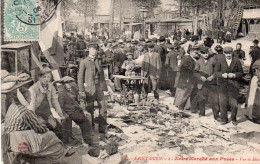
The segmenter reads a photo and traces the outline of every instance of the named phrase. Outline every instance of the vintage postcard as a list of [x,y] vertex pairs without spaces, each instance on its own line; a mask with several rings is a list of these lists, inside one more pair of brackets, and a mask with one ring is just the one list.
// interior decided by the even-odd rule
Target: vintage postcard
[[260,163],[260,6],[260,0],[1,0],[1,7],[1,164],[33,164],[37,163],[50,164],[136,164],[195,163],[256,164]]

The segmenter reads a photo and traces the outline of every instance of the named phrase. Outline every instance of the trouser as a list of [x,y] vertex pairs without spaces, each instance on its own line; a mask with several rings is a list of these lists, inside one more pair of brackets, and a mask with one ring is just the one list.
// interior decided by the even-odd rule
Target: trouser
[[[202,88],[198,91],[196,98],[195,98],[198,103],[199,115],[204,116],[205,116],[205,106],[207,102],[209,102],[211,106],[213,113],[214,118],[217,119],[219,116],[219,111],[220,111],[219,107],[218,86],[216,85],[204,84]],[[196,109],[192,109],[193,112],[196,112]]]
[[177,72],[178,71],[174,71],[170,69],[169,68],[168,74],[168,78],[170,89],[172,96],[176,95],[175,94],[176,88],[175,87],[175,83]]
[[105,99],[104,94],[100,87],[101,86],[96,86],[96,90],[94,94],[92,95],[87,94],[86,98],[87,104],[86,109],[91,115],[91,122],[93,127],[94,125],[94,104],[96,100],[98,105],[99,111],[99,119],[98,117],[99,123],[99,130],[101,133],[105,133],[107,122],[106,123],[107,117],[107,104]]
[[144,80],[144,83],[143,88],[145,92],[145,97],[147,97],[150,90],[151,87],[154,94],[154,98],[156,99],[159,99],[158,86],[158,79],[156,77],[152,76],[148,76],[146,80]]
[[161,90],[165,90],[169,89],[169,86],[167,80],[167,73],[165,65],[163,63],[162,68],[162,70],[159,77],[159,84],[158,85]]
[[70,116],[66,119],[65,131],[69,134],[67,135],[71,136],[72,134],[72,120],[80,127],[82,134],[82,136],[85,142],[91,145],[93,144],[93,139],[94,141],[93,134],[91,120],[91,115],[90,117],[86,117],[83,111],[79,109],[74,110],[76,111],[66,111],[64,112]]
[[176,89],[175,100],[174,104],[181,110],[184,110],[185,106],[186,106],[187,110],[189,107],[188,108],[186,104],[187,104],[187,103],[190,98],[190,109],[193,109],[196,108],[192,106],[197,106],[197,103],[195,98],[197,94],[198,90],[197,87],[196,87],[192,84],[190,85],[188,85],[187,88],[178,88]]
[[238,104],[237,100],[239,92],[238,90],[232,92],[229,88],[230,87],[219,87],[219,95],[220,111],[221,115],[220,113],[221,121],[224,122],[228,122],[228,108],[230,108],[231,114],[231,119],[232,121],[236,121],[237,112],[238,108]]

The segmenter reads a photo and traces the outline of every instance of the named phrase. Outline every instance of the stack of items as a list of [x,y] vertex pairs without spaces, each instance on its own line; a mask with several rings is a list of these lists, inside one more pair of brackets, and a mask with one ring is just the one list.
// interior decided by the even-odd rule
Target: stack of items
[[29,75],[26,73],[22,73],[17,76],[15,76],[11,74],[5,70],[1,70],[1,91],[6,91],[12,89],[16,84],[26,81],[30,79],[30,75]]

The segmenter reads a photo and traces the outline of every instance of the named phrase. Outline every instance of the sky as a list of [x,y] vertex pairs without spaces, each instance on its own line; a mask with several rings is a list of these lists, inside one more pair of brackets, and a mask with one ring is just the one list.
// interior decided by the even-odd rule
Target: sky
[[[97,14],[109,14],[110,10],[110,8],[111,0],[98,0],[98,7],[99,5],[97,12]],[[178,0],[161,0],[162,4],[161,7],[165,10],[174,10],[175,8],[175,7],[168,5],[171,4],[172,4],[176,2]]]
[[110,10],[110,8],[111,0],[98,0],[98,7],[99,5],[97,12],[97,14],[109,14]]

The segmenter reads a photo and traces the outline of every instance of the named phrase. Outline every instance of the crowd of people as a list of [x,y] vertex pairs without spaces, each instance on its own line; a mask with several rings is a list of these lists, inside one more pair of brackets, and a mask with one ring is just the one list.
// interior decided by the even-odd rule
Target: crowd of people
[[[145,99],[152,90],[155,99],[160,102],[159,90],[170,90],[171,96],[175,96],[174,105],[180,110],[189,110],[193,113],[198,113],[200,117],[205,116],[206,104],[208,103],[212,109],[214,119],[223,125],[228,123],[228,111],[231,110],[231,122],[237,126],[238,97],[244,74],[242,65],[246,57],[241,44],[237,44],[236,51],[231,47],[218,45],[212,49],[214,40],[208,37],[203,44],[199,44],[200,36],[192,36],[192,42],[186,52],[178,38],[166,38],[162,36],[158,38],[133,40],[129,39],[107,39],[101,36],[96,36],[93,32],[93,36],[89,39],[79,35],[76,37],[72,32],[71,36],[67,37],[68,43],[66,50],[66,63],[78,59],[78,70],[76,78],[65,76],[58,80],[53,80],[50,68],[46,66],[38,72],[39,80],[28,89],[23,87],[13,93],[14,102],[9,108],[5,118],[5,129],[6,139],[9,151],[19,152],[19,145],[24,142],[28,143],[26,153],[32,156],[38,156],[33,160],[56,162],[62,157],[72,155],[73,151],[65,147],[64,143],[68,143],[72,132],[72,120],[81,128],[83,141],[93,148],[88,152],[93,156],[98,156],[100,152],[97,139],[94,134],[94,109],[99,108],[98,127],[101,138],[105,140],[107,128],[107,102],[103,91],[109,91],[106,77],[114,84],[115,91],[122,91],[122,82],[112,75],[139,76],[145,77],[141,92]],[[250,53],[252,60],[250,68],[251,81],[248,95],[247,106],[250,111],[248,117],[259,124],[260,117],[260,103],[259,99],[260,75],[260,49],[258,40],[254,40]],[[103,69],[107,67],[107,74]]]

